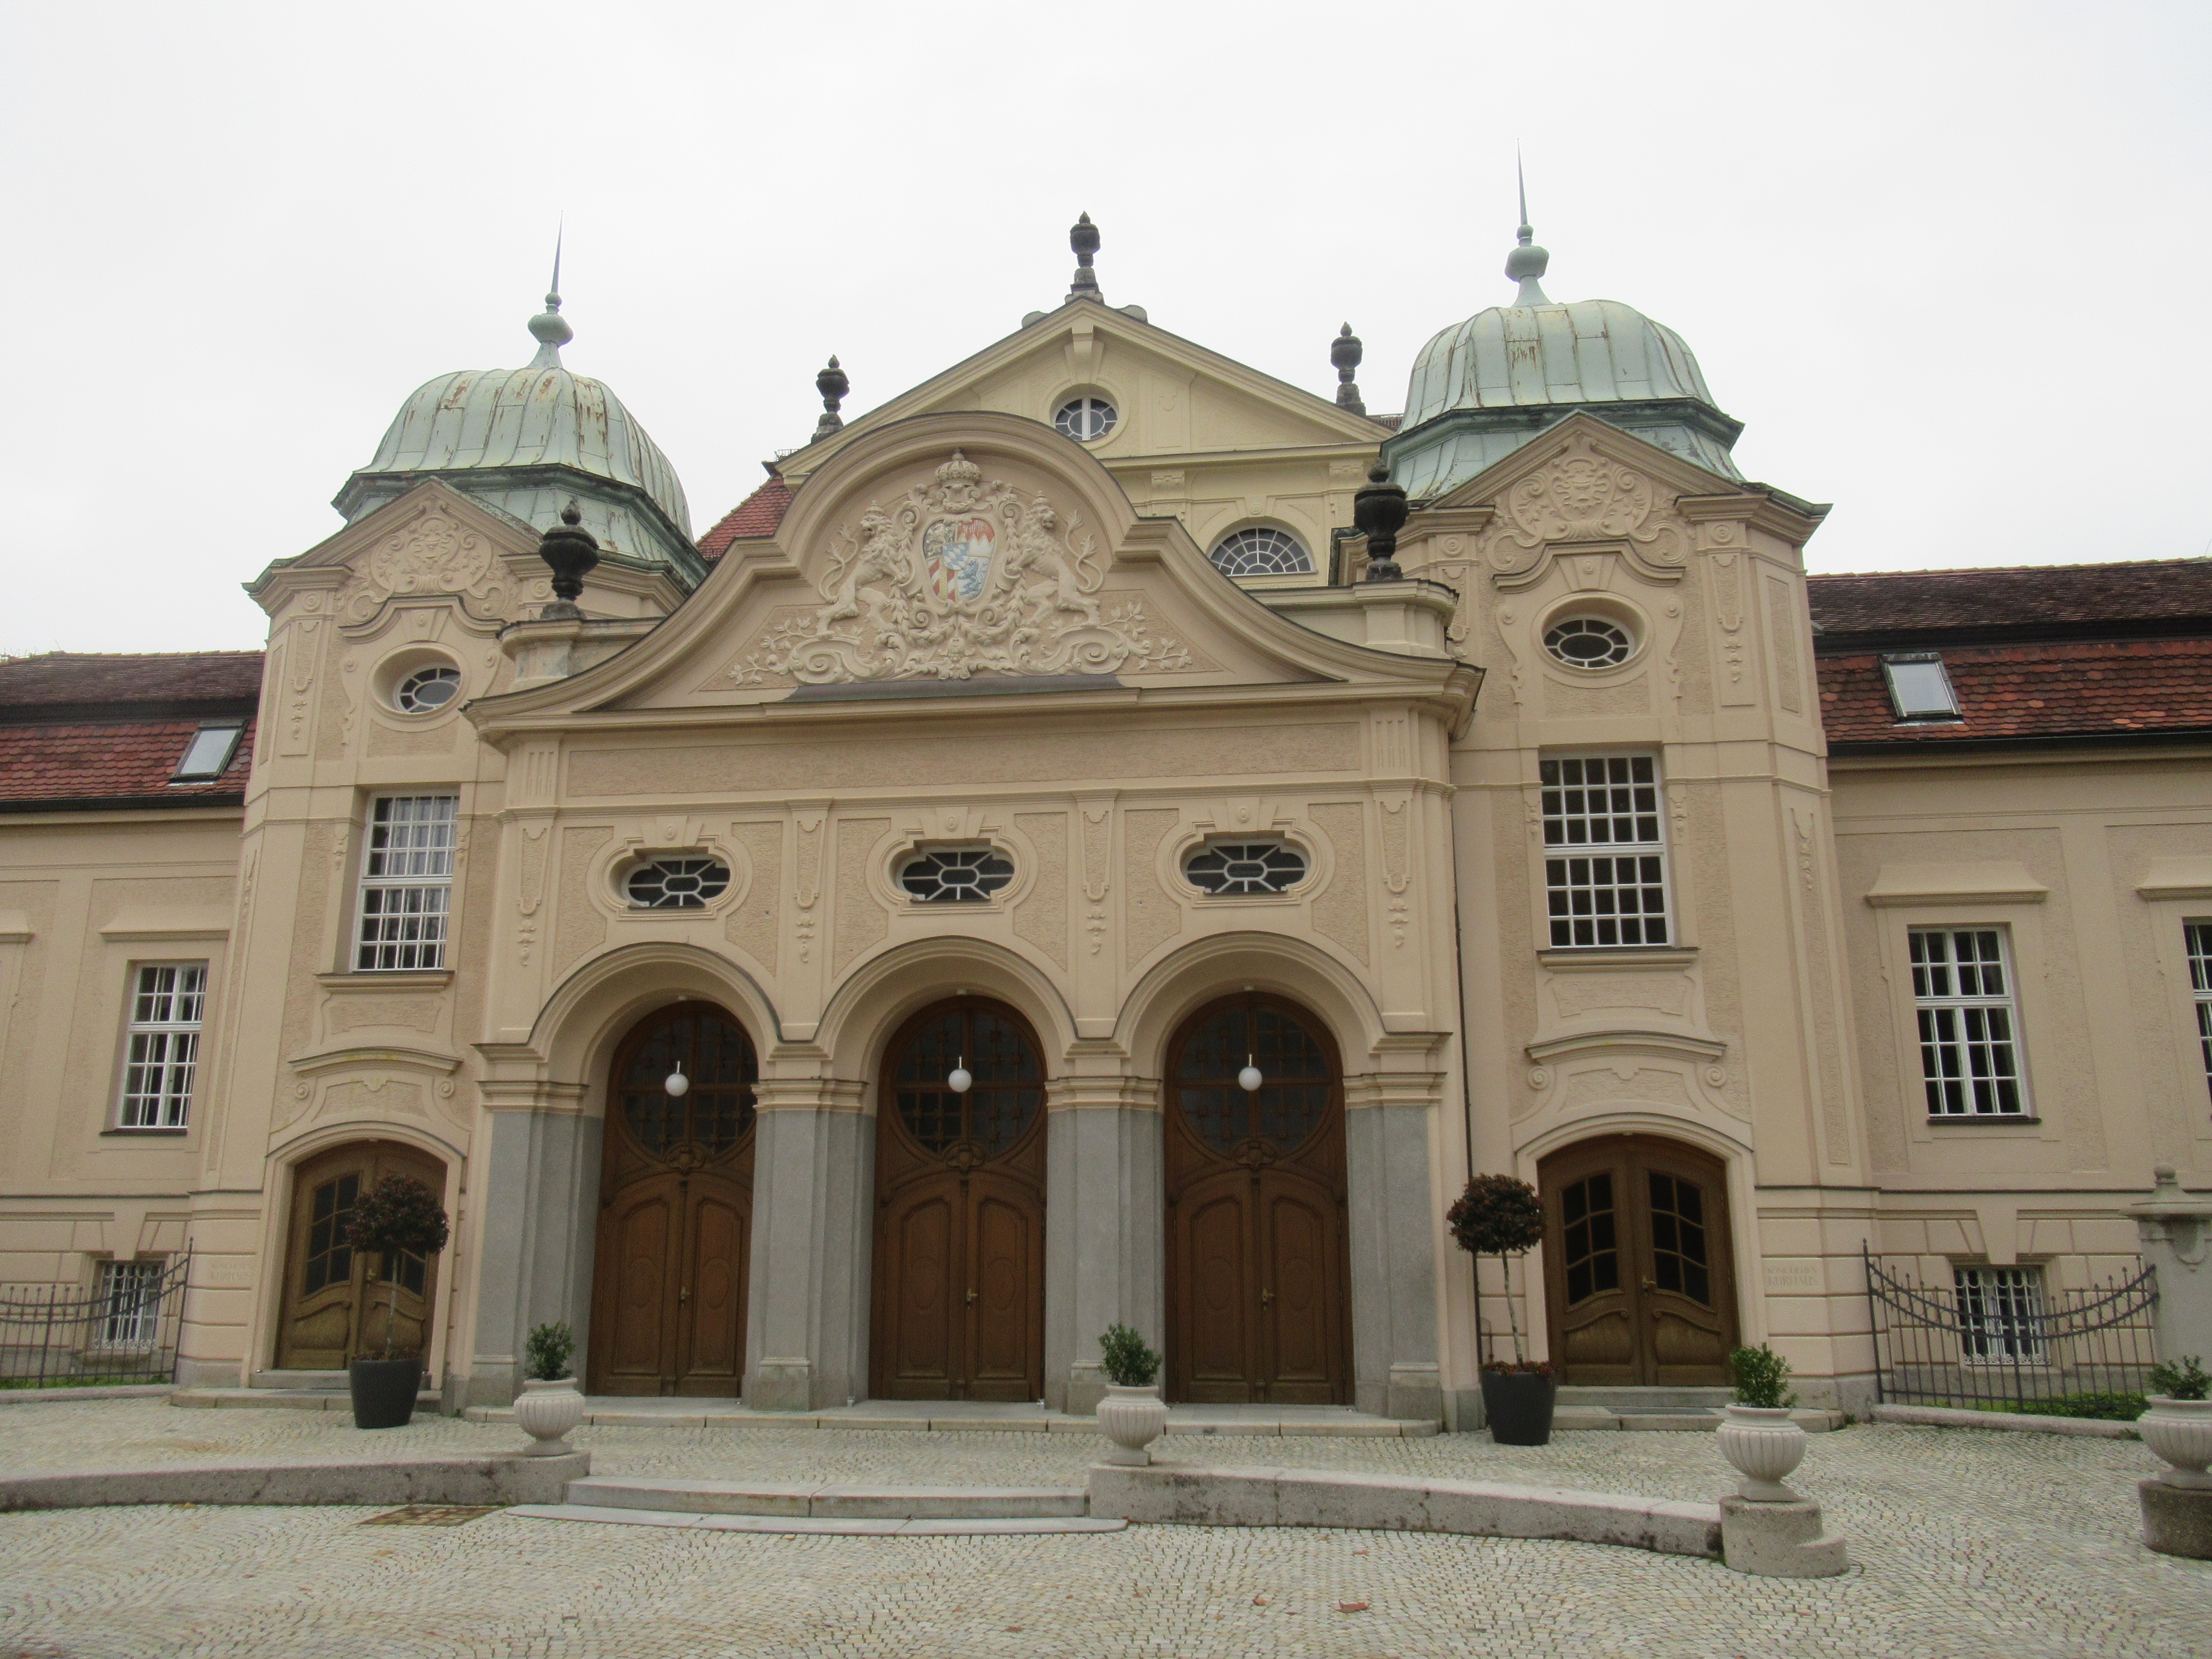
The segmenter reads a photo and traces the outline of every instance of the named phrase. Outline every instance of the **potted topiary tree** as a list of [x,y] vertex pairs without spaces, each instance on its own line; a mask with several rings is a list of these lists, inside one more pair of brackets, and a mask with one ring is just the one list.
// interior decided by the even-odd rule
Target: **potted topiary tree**
[[525,1380],[514,1406],[516,1423],[533,1437],[533,1443],[524,1449],[526,1455],[560,1455],[571,1450],[564,1437],[581,1421],[586,1404],[568,1365],[575,1346],[572,1328],[565,1322],[540,1324],[531,1330],[526,1344]]
[[2155,1455],[2170,1467],[2160,1477],[2167,1486],[2212,1489],[2212,1373],[2207,1373],[2199,1357],[2191,1355],[2178,1362],[2155,1365],[2147,1373],[2147,1410],[2136,1420],[2136,1431]]
[[393,1271],[402,1253],[431,1255],[443,1249],[449,1238],[448,1218],[429,1187],[411,1177],[395,1174],[380,1180],[358,1198],[345,1228],[347,1242],[355,1251],[374,1255],[388,1286],[382,1358],[353,1358],[349,1369],[351,1400],[357,1428],[370,1429],[404,1425],[410,1420],[423,1371],[422,1356],[393,1357],[398,1281]]
[[1540,1199],[1530,1184],[1504,1174],[1473,1177],[1447,1214],[1447,1222],[1459,1246],[1478,1257],[1477,1297],[1480,1300],[1479,1258],[1485,1254],[1498,1255],[1504,1279],[1504,1296],[1514,1353],[1511,1363],[1494,1358],[1482,1365],[1480,1378],[1485,1414],[1496,1443],[1535,1446],[1547,1443],[1551,1433],[1556,1382],[1549,1363],[1527,1359],[1519,1337],[1510,1271],[1511,1261],[1543,1242],[1544,1226]]
[[1735,1382],[1735,1400],[1727,1406],[1717,1437],[1722,1455],[1740,1473],[1739,1495],[1752,1502],[1796,1502],[1802,1496],[1783,1482],[1805,1456],[1807,1431],[1790,1417],[1798,1396],[1786,1387],[1791,1370],[1785,1359],[1764,1343],[1757,1349],[1741,1346],[1731,1350],[1727,1360]]
[[1105,1456],[1109,1462],[1142,1466],[1152,1461],[1147,1447],[1164,1431],[1168,1412],[1155,1387],[1161,1356],[1146,1346],[1134,1328],[1118,1323],[1109,1327],[1101,1338],[1102,1370],[1107,1378],[1106,1395],[1096,1410],[1100,1429],[1115,1445]]

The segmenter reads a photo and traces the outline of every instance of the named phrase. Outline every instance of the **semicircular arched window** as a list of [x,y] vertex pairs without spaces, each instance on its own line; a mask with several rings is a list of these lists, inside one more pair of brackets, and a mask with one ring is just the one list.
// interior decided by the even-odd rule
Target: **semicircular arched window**
[[[1275,1158],[1288,1154],[1306,1141],[1327,1118],[1339,1082],[1329,1051],[1305,1020],[1270,1000],[1246,995],[1217,1005],[1181,1033],[1171,1062],[1171,1085],[1176,1103],[1193,1133],[1216,1152],[1231,1155],[1249,1144]],[[1249,1060],[1262,1073],[1262,1087],[1249,1093],[1238,1083],[1239,1073]]]
[[633,907],[653,909],[698,908],[720,896],[727,888],[731,872],[724,861],[707,855],[659,858],[633,868],[624,882],[625,893]]
[[[1035,1036],[1012,1010],[977,999],[957,1001],[917,1015],[893,1044],[886,1068],[900,1124],[925,1152],[940,1157],[967,1146],[977,1163],[1000,1157],[1022,1141],[1042,1111],[1044,1073]],[[947,1082],[955,1068],[965,1066],[973,1080],[966,1093],[954,1093]]]
[[[713,1162],[734,1152],[755,1123],[757,1063],[750,1037],[733,1018],[716,1007],[696,1001],[675,1004],[651,1013],[633,1030],[615,1066],[614,1081],[624,1127],[643,1152],[653,1159],[684,1167]],[[669,1095],[665,1079],[680,1069],[689,1085],[682,1096]]]
[[899,871],[899,884],[915,901],[924,903],[984,902],[1009,884],[1014,873],[1012,861],[994,848],[936,848],[909,860]]
[[1209,556],[1216,566],[1231,577],[1312,574],[1316,568],[1310,552],[1297,538],[1280,528],[1261,526],[1235,531],[1218,543]]

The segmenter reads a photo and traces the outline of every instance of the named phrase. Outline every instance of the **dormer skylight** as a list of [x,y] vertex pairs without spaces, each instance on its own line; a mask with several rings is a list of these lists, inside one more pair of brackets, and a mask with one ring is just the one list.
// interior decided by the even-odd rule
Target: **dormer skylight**
[[174,782],[207,781],[220,778],[230,767],[242,735],[241,723],[202,725],[189,744],[170,781]]
[[1941,655],[1936,653],[1889,653],[1881,659],[1893,706],[1899,722],[1927,720],[1957,720],[1964,718]]

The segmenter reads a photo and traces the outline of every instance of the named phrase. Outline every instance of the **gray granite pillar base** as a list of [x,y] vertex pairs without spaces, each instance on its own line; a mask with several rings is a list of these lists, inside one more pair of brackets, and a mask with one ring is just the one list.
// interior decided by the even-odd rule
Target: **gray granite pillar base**
[[1387,1103],[1346,1111],[1347,1199],[1355,1407],[1371,1414],[1440,1422],[1443,1416],[1437,1322],[1428,1137],[1431,1107]]
[[759,1112],[756,1140],[751,1269],[748,1306],[744,1402],[754,1410],[798,1411],[836,1407],[866,1395],[875,1120],[858,1110],[787,1106]]
[[1164,1349],[1164,1149],[1162,1117],[1147,1105],[1061,1103],[1086,1083],[1119,1091],[1122,1080],[1070,1079],[1048,1119],[1045,1266],[1044,1398],[1048,1407],[1078,1415],[1093,1415],[1105,1388],[1098,1369],[1100,1336],[1110,1324],[1127,1324],[1155,1351]]
[[1731,1494],[1720,1499],[1724,1564],[1729,1569],[1752,1576],[1785,1577],[1824,1577],[1843,1574],[1850,1565],[1847,1541],[1842,1536],[1823,1536],[1820,1505],[1811,1498],[1785,1503],[1753,1502]]
[[2152,1551],[2185,1559],[2212,1560],[2212,1488],[2194,1489],[2172,1486],[2158,1477],[2141,1480],[2138,1488],[2142,1520],[2142,1542]]
[[604,1121],[568,1110],[501,1110],[492,1114],[489,1145],[470,1179],[483,1221],[476,1265],[478,1296],[475,1354],[468,1376],[457,1380],[453,1394],[459,1406],[506,1406],[517,1395],[527,1333],[538,1324],[565,1322],[573,1329],[580,1360],[587,1354]]

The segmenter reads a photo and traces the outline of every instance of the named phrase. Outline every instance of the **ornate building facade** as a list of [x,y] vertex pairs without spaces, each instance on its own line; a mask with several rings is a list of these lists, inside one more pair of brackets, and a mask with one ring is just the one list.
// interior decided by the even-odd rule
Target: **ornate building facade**
[[[1165,1351],[1171,1400],[1339,1404],[1467,1426],[1505,1308],[1569,1382],[1624,1390],[1720,1383],[1729,1346],[1771,1340],[1813,1402],[1861,1406],[1873,1387],[1863,1253],[1905,1256],[1959,1284],[2067,1286],[2125,1266],[2154,1164],[2212,1172],[2212,575],[2202,561],[1808,580],[1802,550],[1827,509],[1740,477],[1735,435],[1680,337],[1617,301],[1551,302],[1525,226],[1512,301],[1439,332],[1419,356],[1401,417],[1365,413],[1347,326],[1331,401],[1211,353],[1102,298],[1087,219],[1065,302],[850,424],[833,359],[816,436],[696,540],[677,473],[614,394],[561,363],[571,332],[550,297],[531,367],[429,381],[336,500],[345,527],[248,584],[270,619],[266,653],[0,663],[0,1280],[94,1287],[190,1250],[181,1376],[278,1383],[340,1367],[388,1303],[453,1406],[509,1399],[532,1325],[571,1323],[594,1392],[737,1397],[767,1410],[895,1397],[1096,1402],[1099,1332],[1126,1322]],[[374,1285],[338,1232],[354,1195],[390,1170],[429,1181],[456,1219],[450,1249]],[[1443,1214],[1471,1174],[1504,1170],[1540,1186],[1550,1231],[1510,1287],[1452,1246]]]

